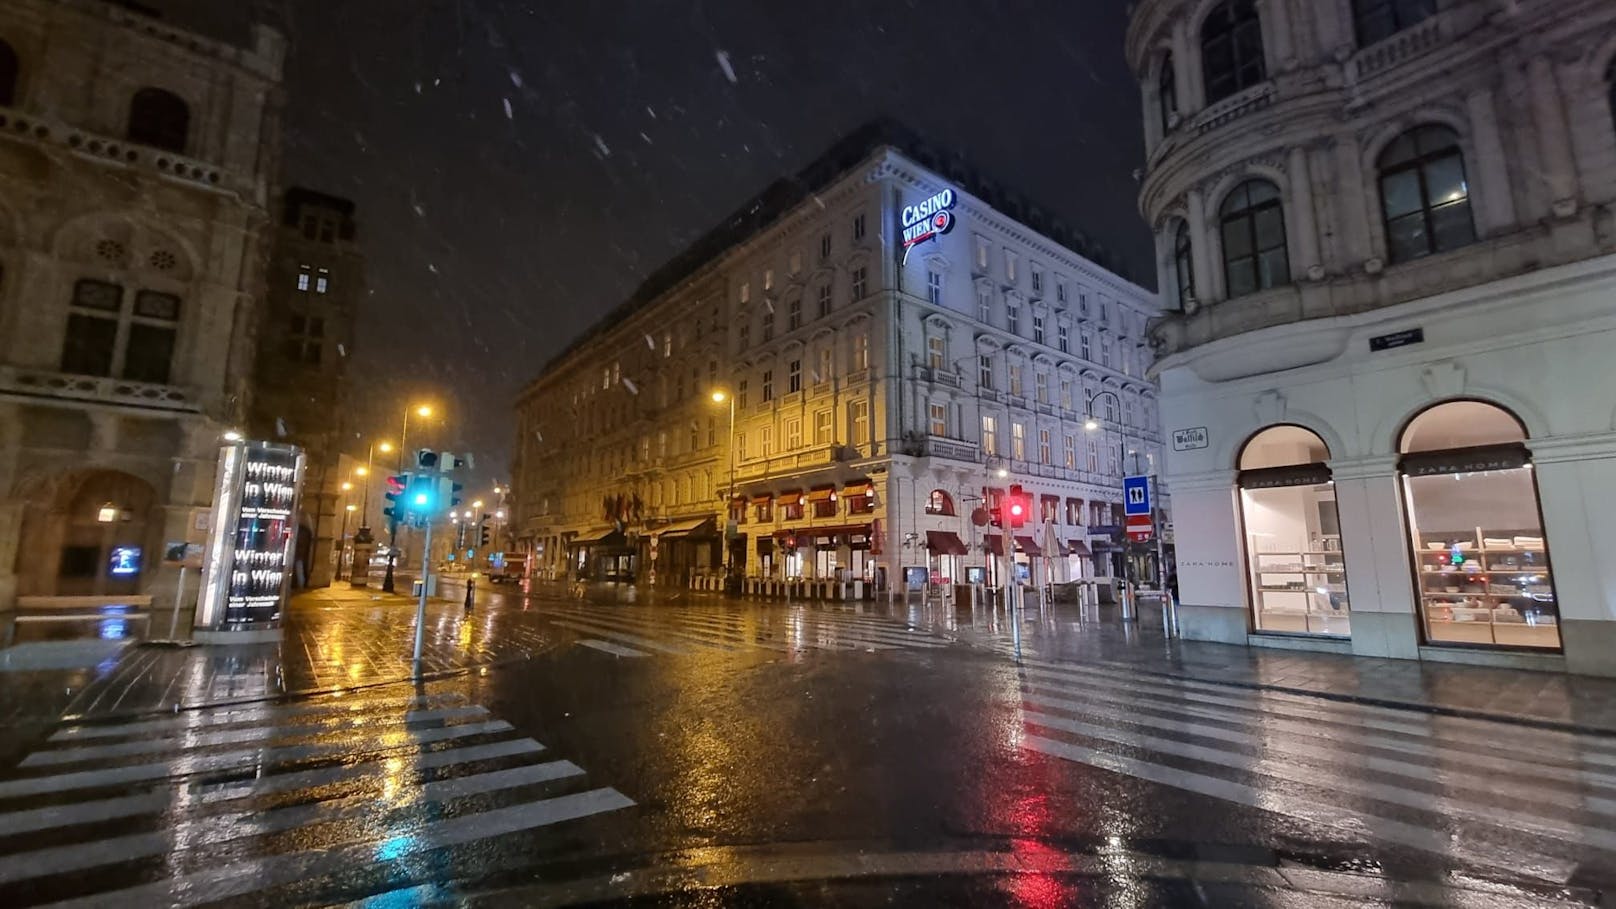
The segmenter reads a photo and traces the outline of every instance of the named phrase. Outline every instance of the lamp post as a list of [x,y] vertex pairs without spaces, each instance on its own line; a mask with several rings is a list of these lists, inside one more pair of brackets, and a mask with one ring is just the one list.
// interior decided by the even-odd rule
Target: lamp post
[[334,573],[334,578],[340,581],[342,574],[342,561],[347,549],[347,527],[349,515],[356,510],[354,505],[349,502],[349,497],[354,487],[352,481],[343,481],[339,487],[344,508],[343,519],[335,551],[337,562]]
[[[395,568],[397,547],[396,543],[398,522],[394,520],[389,529],[389,552],[383,584],[383,591],[389,593],[395,592]],[[398,454],[398,471],[402,474],[407,446],[407,437],[409,418],[412,410],[422,418],[430,417],[434,411],[427,405],[420,405],[414,408],[406,407],[404,411]]]
[[734,395],[722,389],[714,389],[711,394],[711,400],[716,404],[728,404],[729,422],[727,443],[729,478],[728,491],[725,502],[725,514],[724,555],[726,574],[726,591],[730,592],[731,585],[735,584],[734,576],[735,572],[731,530],[735,493],[735,427],[736,405]]

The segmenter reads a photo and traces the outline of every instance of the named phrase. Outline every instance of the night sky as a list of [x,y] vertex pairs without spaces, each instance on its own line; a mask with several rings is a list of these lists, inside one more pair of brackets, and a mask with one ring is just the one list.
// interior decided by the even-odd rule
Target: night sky
[[[942,146],[959,149],[984,172],[1048,209],[1116,254],[1135,280],[1153,287],[1148,236],[1136,211],[1132,173],[1142,162],[1139,92],[1123,64],[1124,0],[844,0],[791,5],[773,0],[506,2],[485,0],[289,0],[285,14],[292,48],[287,70],[285,180],[356,199],[371,291],[354,352],[355,391],[377,432],[391,435],[406,399],[432,398],[447,417],[432,444],[475,451],[483,480],[507,479],[514,395],[551,355],[626,296],[643,277],[776,178],[800,168],[859,122],[893,115]],[[173,20],[244,41],[244,4],[205,0],[146,0]]]

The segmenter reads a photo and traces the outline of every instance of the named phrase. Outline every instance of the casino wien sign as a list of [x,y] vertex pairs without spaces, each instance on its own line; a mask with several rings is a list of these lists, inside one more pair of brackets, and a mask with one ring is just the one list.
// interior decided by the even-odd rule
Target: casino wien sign
[[899,213],[905,263],[911,250],[916,246],[948,232],[953,228],[954,220],[951,210],[956,200],[956,193],[951,189],[945,189],[914,205],[904,206]]

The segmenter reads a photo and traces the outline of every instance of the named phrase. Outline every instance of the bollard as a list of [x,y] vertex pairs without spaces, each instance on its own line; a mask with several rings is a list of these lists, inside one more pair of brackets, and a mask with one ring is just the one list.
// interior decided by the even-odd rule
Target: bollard
[[465,612],[469,614],[473,611],[474,605],[474,579],[468,576],[466,583],[466,589],[464,603]]
[[1123,622],[1137,621],[1137,605],[1135,601],[1135,595],[1132,584],[1125,581],[1121,586],[1120,596],[1121,616]]

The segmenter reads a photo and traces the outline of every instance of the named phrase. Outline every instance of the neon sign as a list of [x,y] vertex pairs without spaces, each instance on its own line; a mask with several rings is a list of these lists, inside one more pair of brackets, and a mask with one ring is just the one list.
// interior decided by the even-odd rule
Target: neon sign
[[952,189],[944,189],[916,205],[904,206],[899,213],[905,263],[911,250],[918,245],[950,231],[955,223],[951,210],[957,199]]

